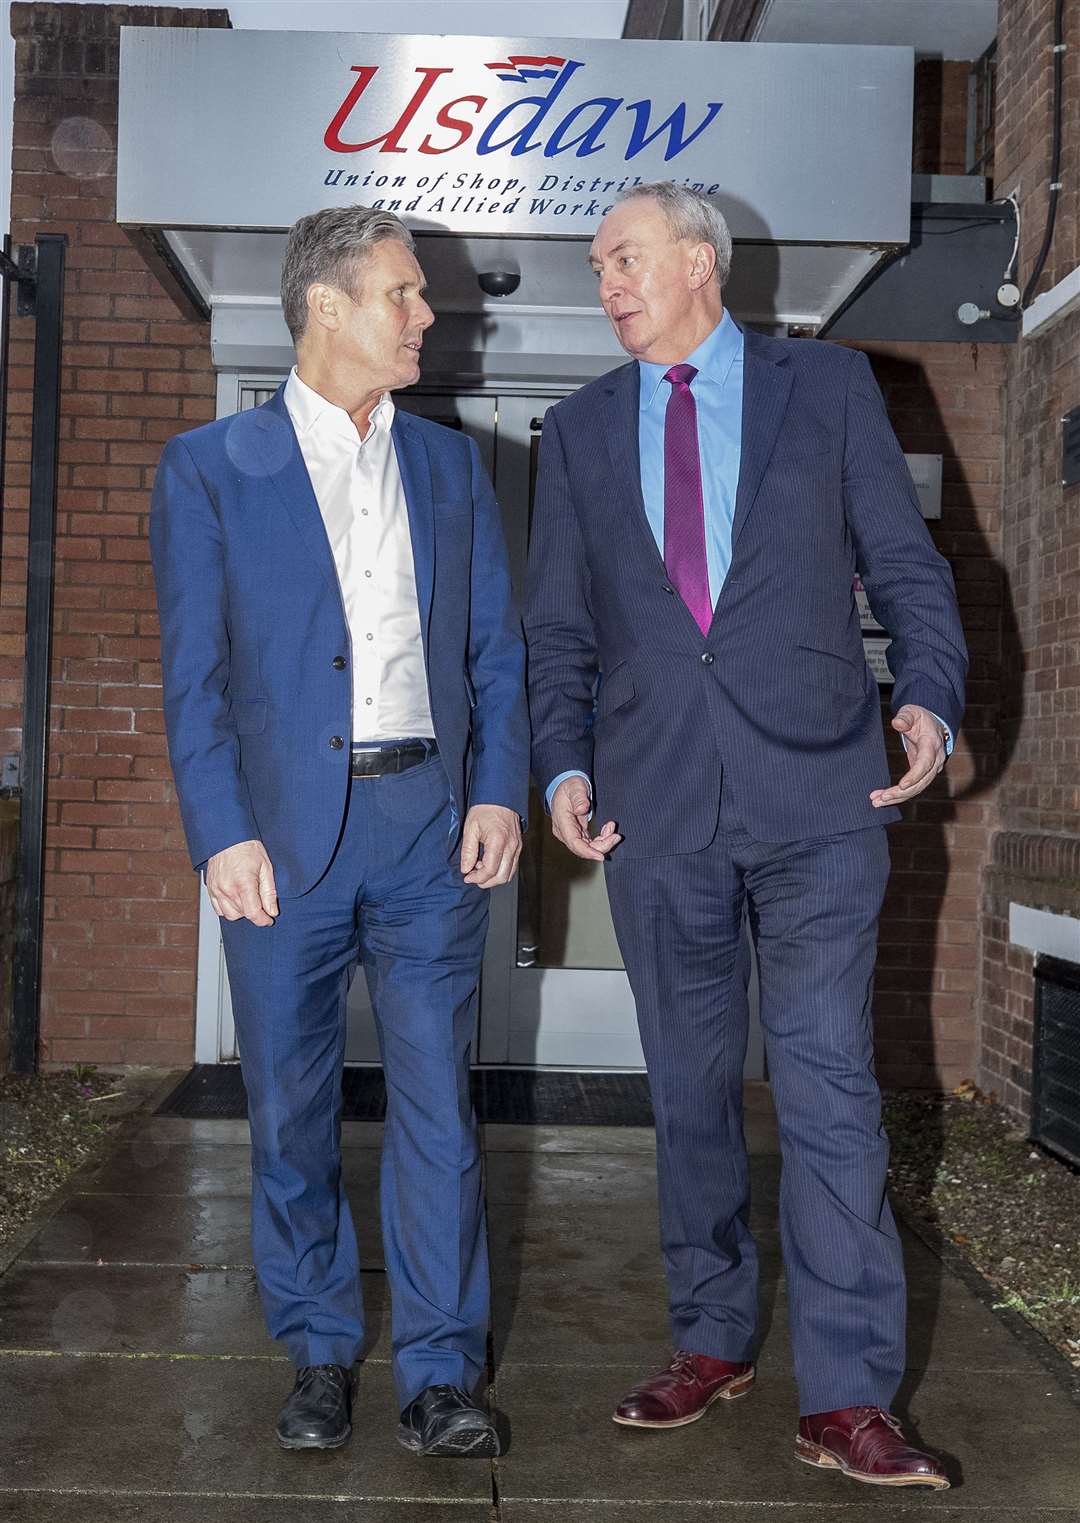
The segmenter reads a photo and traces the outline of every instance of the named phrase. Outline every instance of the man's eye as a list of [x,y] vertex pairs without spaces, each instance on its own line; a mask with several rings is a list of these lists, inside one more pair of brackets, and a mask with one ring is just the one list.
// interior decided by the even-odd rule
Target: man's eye
[[620,258],[620,264],[626,265],[632,262],[634,256],[625,255]]

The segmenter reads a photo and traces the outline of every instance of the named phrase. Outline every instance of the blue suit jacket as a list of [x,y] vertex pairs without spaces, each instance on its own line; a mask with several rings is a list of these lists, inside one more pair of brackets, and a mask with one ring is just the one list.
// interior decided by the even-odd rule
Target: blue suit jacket
[[[950,569],[935,549],[919,511],[911,479],[865,355],[822,342],[772,339],[746,330],[741,465],[735,502],[732,561],[706,638],[672,587],[643,508],[638,453],[638,366],[632,362],[592,382],[545,415],[531,545],[526,623],[534,772],[542,789],[561,772],[578,769],[594,779],[597,818],[616,820],[627,855],[694,851],[709,844],[718,818],[721,778],[736,816],[761,841],[791,841],[888,822],[900,811],[872,808],[868,794],[889,782],[877,687],[864,658],[852,578],[858,569],[876,616],[892,637],[893,705],[921,703],[958,731],[967,661]],[[598,669],[603,673],[594,716],[593,692]]]
[[[161,625],[165,719],[172,767],[193,866],[242,839],[260,839],[270,855],[280,896],[300,896],[316,883],[329,864],[342,824],[349,786],[352,685],[350,642],[333,557],[317,502],[280,389],[263,406],[174,437],[162,455],[152,499],[150,538]],[[408,508],[433,724],[451,787],[455,823],[471,802],[501,804],[524,815],[527,797],[528,729],[523,684],[524,654],[498,509],[474,442],[462,434],[398,410],[392,432]]]

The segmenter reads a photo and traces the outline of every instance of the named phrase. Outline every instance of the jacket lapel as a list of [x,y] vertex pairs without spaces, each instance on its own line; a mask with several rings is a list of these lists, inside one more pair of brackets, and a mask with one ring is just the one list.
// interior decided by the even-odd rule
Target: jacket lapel
[[617,370],[603,406],[603,433],[612,468],[612,482],[620,501],[629,505],[631,518],[643,540],[643,550],[666,577],[666,568],[647,516],[641,487],[639,437],[639,373],[637,363],[632,362]]
[[792,383],[792,370],[784,347],[772,340],[749,329],[744,329],[744,352],[741,457],[732,528],[732,554],[740,533],[755,502],[765,470],[772,454],[787,405]]
[[278,469],[269,469],[267,473],[283,504],[315,560],[324,578],[340,604],[340,589],[332,552],[319,506],[284,399],[284,383],[269,400],[250,414],[251,424],[264,438],[265,442],[260,446],[262,457],[271,466],[276,459],[284,457],[284,464]]
[[391,432],[406,500],[413,554],[417,595],[421,616],[421,625],[426,649],[433,598],[436,550],[435,543],[435,517],[430,462],[425,441],[409,415],[397,409]]

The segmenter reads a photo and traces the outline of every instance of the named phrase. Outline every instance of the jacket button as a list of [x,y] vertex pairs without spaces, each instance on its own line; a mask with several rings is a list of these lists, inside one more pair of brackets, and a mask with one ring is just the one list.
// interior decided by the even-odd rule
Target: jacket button
[[712,653],[707,652],[702,655],[701,660],[703,664],[709,665],[713,664],[715,658]]
[[340,736],[335,735],[335,736],[330,737],[329,744],[331,748],[336,750],[342,748],[344,744],[343,738]]
[[347,663],[345,657],[338,655],[332,659],[332,665],[335,670],[341,670],[345,669]]

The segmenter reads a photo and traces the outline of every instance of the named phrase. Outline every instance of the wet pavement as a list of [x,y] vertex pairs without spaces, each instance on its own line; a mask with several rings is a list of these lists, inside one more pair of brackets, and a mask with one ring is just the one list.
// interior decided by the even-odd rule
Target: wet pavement
[[913,1432],[944,1457],[955,1485],[946,1493],[877,1491],[801,1465],[791,1455],[797,1411],[786,1333],[785,1287],[775,1223],[779,1157],[767,1090],[752,1085],[747,1097],[765,1337],[756,1388],[745,1402],[717,1405],[700,1423],[664,1434],[621,1429],[609,1417],[625,1387],[669,1354],[658,1249],[652,1133],[643,1129],[488,1126],[484,1138],[494,1285],[492,1399],[509,1433],[509,1451],[496,1462],[418,1460],[399,1448],[389,1362],[389,1311],[375,1206],[380,1126],[356,1123],[344,1127],[345,1176],[359,1232],[370,1339],[358,1381],[352,1441],[334,1453],[286,1453],[273,1441],[273,1419],[292,1382],[289,1361],[264,1331],[250,1258],[246,1124],[131,1117],[126,1138],[106,1161],[83,1171],[0,1278],[0,1516],[24,1523],[327,1523],[720,1523],[900,1520],[925,1510],[955,1523],[1080,1523],[1080,1411],[1051,1373],[917,1237],[904,1230],[910,1285],[909,1370],[897,1405]]

